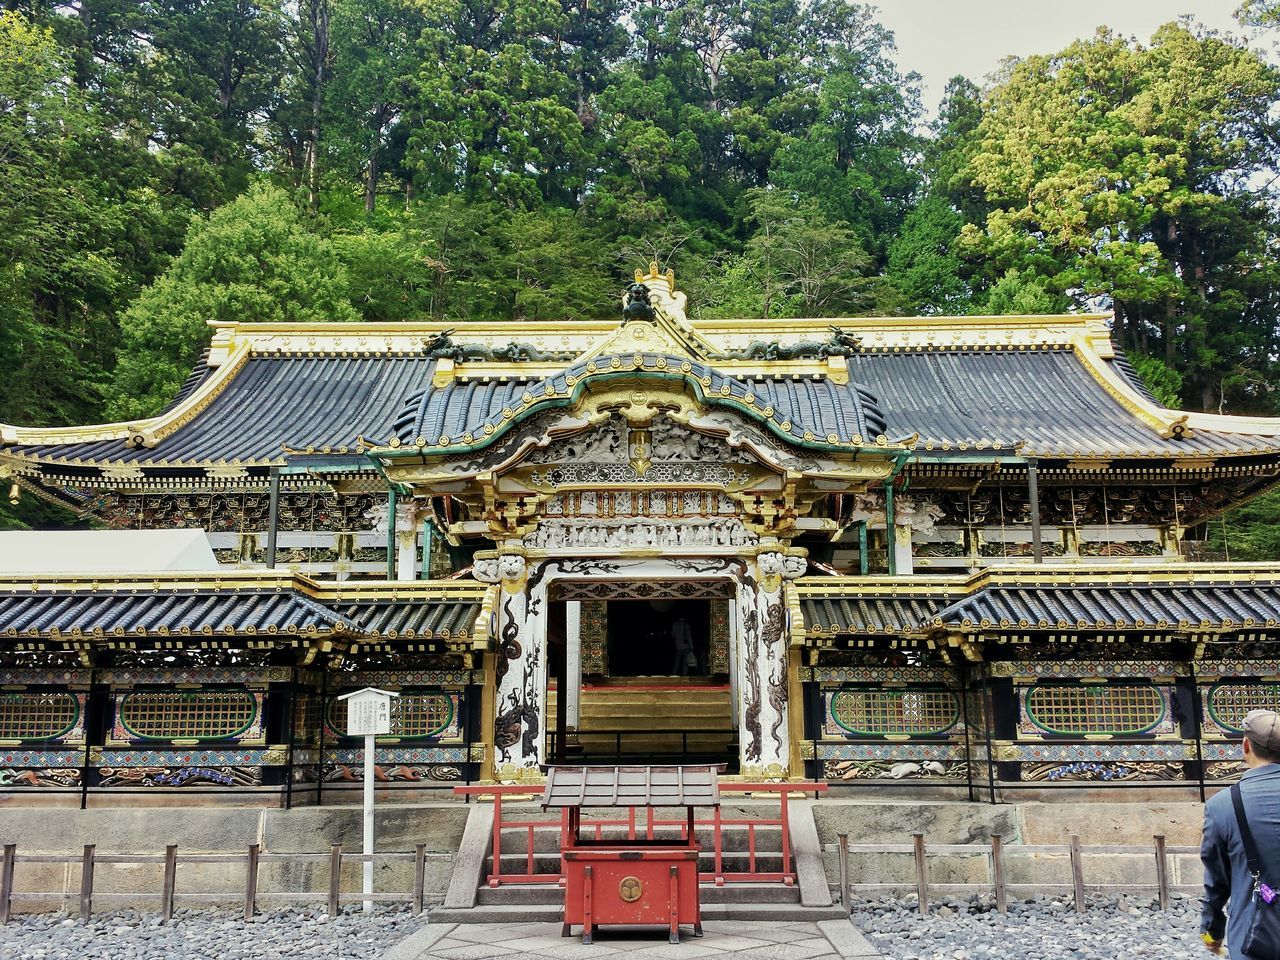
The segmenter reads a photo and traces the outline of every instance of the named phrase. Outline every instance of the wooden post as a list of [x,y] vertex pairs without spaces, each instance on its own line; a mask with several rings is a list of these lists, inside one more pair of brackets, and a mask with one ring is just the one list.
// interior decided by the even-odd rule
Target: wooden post
[[329,902],[328,911],[331,918],[335,918],[340,915],[340,896],[342,849],[341,844],[334,844],[331,848],[331,853],[329,885]]
[[992,852],[992,871],[996,906],[999,913],[1006,914],[1008,910],[1007,895],[1004,876],[1002,835],[995,834],[991,836]]
[[1030,458],[1027,462],[1028,498],[1029,502],[1033,553],[1033,562],[1038,564],[1043,562],[1043,545],[1038,485],[1038,465],[1036,460]]
[[890,576],[897,575],[895,516],[894,489],[894,480],[890,478],[884,482],[885,500],[885,512],[887,555],[887,569]]
[[10,843],[3,846],[3,861],[0,865],[0,924],[6,924],[10,921],[14,867],[16,860],[16,844]]
[[421,914],[423,907],[425,876],[425,844],[417,843],[415,850],[414,885],[412,911],[415,916]]
[[256,894],[260,849],[260,844],[249,845],[248,852],[246,879],[246,886],[244,904],[244,918],[247,922],[253,918],[256,908]]
[[1070,856],[1074,895],[1075,907],[1077,914],[1084,914],[1086,909],[1085,893],[1079,836],[1073,834],[1070,838]]
[[166,846],[162,894],[162,916],[164,921],[171,921],[173,914],[175,889],[176,885],[176,872],[177,846],[173,845]]
[[80,893],[80,916],[81,922],[86,924],[90,921],[94,872],[95,845],[89,844],[83,847],[82,870]]
[[1158,894],[1160,909],[1168,912],[1170,899],[1166,847],[1166,839],[1164,835],[1154,835]]
[[924,835],[918,833],[913,835],[914,845],[914,854],[917,882],[919,909],[922,916],[928,915],[927,871]]
[[669,869],[669,943],[676,944],[680,943],[679,932],[679,908],[678,885],[678,868],[673,864]]
[[269,472],[269,483],[268,522],[266,553],[266,567],[273,570],[276,566],[279,519],[280,474],[280,467],[272,467]]
[[583,928],[582,943],[591,945],[593,938],[594,919],[593,902],[593,867],[589,865],[584,867],[583,908]]
[[851,914],[849,882],[849,860],[848,837],[847,833],[837,833],[838,847],[838,858],[840,893],[840,901],[845,914]]

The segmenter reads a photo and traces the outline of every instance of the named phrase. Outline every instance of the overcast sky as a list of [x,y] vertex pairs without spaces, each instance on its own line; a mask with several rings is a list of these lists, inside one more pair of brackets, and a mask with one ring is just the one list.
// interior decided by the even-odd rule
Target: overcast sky
[[1233,15],[1241,0],[997,0],[879,0],[880,21],[896,34],[899,64],[905,72],[914,70],[923,77],[923,103],[929,114],[934,114],[948,78],[960,73],[979,83],[1008,55],[1024,56],[1060,50],[1076,38],[1091,36],[1100,24],[1147,41],[1157,26],[1188,13],[1211,28],[1240,31]]

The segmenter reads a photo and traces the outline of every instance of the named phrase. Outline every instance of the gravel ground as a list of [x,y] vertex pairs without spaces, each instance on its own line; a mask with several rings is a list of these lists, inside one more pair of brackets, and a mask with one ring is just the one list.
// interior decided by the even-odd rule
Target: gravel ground
[[1175,897],[1168,912],[1163,914],[1154,902],[1139,898],[1089,897],[1087,913],[1077,916],[1071,897],[1040,897],[1033,901],[1010,902],[1007,916],[994,911],[994,897],[948,898],[931,901],[929,918],[920,918],[915,896],[862,901],[853,906],[853,920],[888,960],[1111,960],[1115,958],[1159,958],[1165,960],[1202,960],[1209,956],[1198,936],[1199,900]]
[[426,914],[415,918],[406,910],[378,907],[370,918],[358,913],[358,903],[342,916],[331,920],[323,911],[288,909],[263,913],[247,924],[240,915],[225,911],[178,909],[172,922],[164,925],[157,915],[127,911],[97,914],[88,926],[60,914],[22,915],[0,930],[0,960],[274,960],[278,958],[305,960],[361,960],[378,957],[388,948],[426,923]]

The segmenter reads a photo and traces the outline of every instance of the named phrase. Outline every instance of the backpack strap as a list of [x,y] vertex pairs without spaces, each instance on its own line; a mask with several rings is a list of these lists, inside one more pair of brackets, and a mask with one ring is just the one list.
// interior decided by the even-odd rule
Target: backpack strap
[[1255,878],[1259,878],[1261,873],[1260,857],[1256,843],[1246,817],[1240,783],[1231,785],[1230,792],[1238,826],[1241,836],[1249,870]]

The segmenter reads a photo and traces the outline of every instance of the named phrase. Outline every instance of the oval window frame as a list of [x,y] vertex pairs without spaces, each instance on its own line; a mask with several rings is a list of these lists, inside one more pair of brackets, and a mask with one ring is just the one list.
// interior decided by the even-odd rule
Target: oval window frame
[[15,690],[0,692],[0,697],[8,698],[37,697],[47,697],[66,698],[71,700],[73,708],[70,722],[62,729],[56,733],[47,735],[24,737],[3,737],[3,739],[21,744],[47,742],[60,740],[76,728],[82,717],[83,707],[80,698],[75,693],[63,690],[57,691],[41,692],[30,690]]
[[1221,679],[1210,686],[1207,692],[1205,706],[1210,718],[1223,730],[1234,736],[1244,736],[1244,730],[1223,721],[1218,715],[1214,705],[1214,694],[1223,687],[1268,687],[1273,689],[1277,692],[1276,699],[1280,706],[1280,682],[1262,680],[1250,681],[1243,681],[1239,678]]
[[[175,742],[215,743],[235,740],[251,728],[258,719],[261,706],[255,692],[245,687],[217,687],[195,690],[140,689],[127,691],[117,701],[116,716],[121,728],[133,741],[154,743]],[[161,694],[181,696],[186,695],[197,695],[215,693],[219,694],[234,693],[246,698],[250,706],[247,720],[233,732],[216,735],[152,735],[136,731],[124,716],[127,702],[134,696]]]
[[[377,738],[384,740],[394,740],[408,742],[417,742],[446,739],[440,734],[453,723],[460,711],[461,704],[453,701],[458,692],[440,688],[422,689],[399,690],[400,697],[427,696],[438,696],[448,703],[448,717],[435,732],[424,734],[400,734],[393,732]],[[324,717],[324,726],[328,732],[342,739],[361,739],[348,737],[345,731],[335,726],[333,712],[339,702],[335,696],[331,701]]]
[[[939,686],[891,688],[876,687],[845,687],[832,691],[827,701],[827,714],[847,738],[877,739],[898,738],[920,739],[945,737],[962,721],[962,705],[956,692],[948,688]],[[878,732],[859,730],[848,726],[837,718],[834,708],[836,698],[846,694],[870,694],[895,694],[918,693],[945,694],[950,697],[953,708],[951,720],[946,726],[930,732],[907,733],[882,731]]]
[[[1026,717],[1035,728],[1047,736],[1065,738],[1094,737],[1129,737],[1148,736],[1168,719],[1170,707],[1168,699],[1156,684],[1137,682],[1098,684],[1070,683],[1036,683],[1025,688],[1023,696],[1023,707]],[[1032,697],[1038,691],[1064,688],[1083,691],[1094,690],[1138,689],[1153,692],[1159,704],[1159,714],[1153,722],[1143,728],[1123,731],[1111,730],[1073,730],[1065,731],[1048,727],[1036,717],[1032,704]]]

